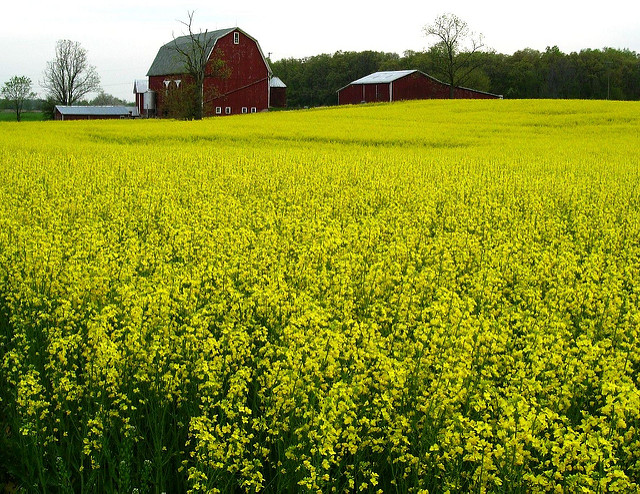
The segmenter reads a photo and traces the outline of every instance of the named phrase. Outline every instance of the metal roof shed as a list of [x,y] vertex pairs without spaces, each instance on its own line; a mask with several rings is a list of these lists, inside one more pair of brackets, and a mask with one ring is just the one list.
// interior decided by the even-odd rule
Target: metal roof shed
[[56,105],[55,110],[55,120],[81,120],[102,119],[129,118],[136,116],[138,110],[134,107],[122,106],[72,106]]
[[[361,78],[338,90],[338,104],[351,104],[422,99],[449,99],[449,85],[429,75],[417,70],[392,71],[376,72]],[[454,87],[454,98],[480,99],[499,98],[502,96],[466,88]]]

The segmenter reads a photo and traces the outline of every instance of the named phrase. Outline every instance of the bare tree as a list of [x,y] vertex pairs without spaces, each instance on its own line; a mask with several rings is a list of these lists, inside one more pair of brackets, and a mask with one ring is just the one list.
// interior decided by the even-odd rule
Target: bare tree
[[485,48],[482,35],[471,32],[466,22],[453,14],[442,14],[431,24],[424,27],[426,37],[434,37],[438,40],[431,50],[434,55],[434,59],[449,85],[449,97],[454,99],[454,88],[464,83],[471,73],[480,66],[481,62],[476,54]]
[[68,40],[59,40],[56,45],[56,51],[54,60],[47,62],[47,66],[44,72],[44,78],[41,84],[48,92],[54,101],[63,105],[71,105],[79,100],[88,93],[100,90],[100,79],[94,67],[88,63],[87,51],[78,43]]
[[16,118],[19,123],[21,120],[21,115],[23,111],[25,100],[36,98],[36,93],[32,91],[32,82],[30,78],[25,76],[14,76],[6,82],[2,88],[1,93],[4,98],[11,102],[16,112]]
[[225,77],[227,73],[224,62],[220,57],[212,58],[212,53],[216,38],[206,31],[195,33],[193,29],[193,19],[195,11],[189,11],[187,21],[179,21],[187,28],[188,34],[173,39],[173,48],[184,64],[185,71],[192,79],[192,83],[184,85],[184,91],[193,93],[187,98],[192,100],[190,105],[192,117],[196,119],[202,119],[204,112],[205,91],[204,84],[206,77]]

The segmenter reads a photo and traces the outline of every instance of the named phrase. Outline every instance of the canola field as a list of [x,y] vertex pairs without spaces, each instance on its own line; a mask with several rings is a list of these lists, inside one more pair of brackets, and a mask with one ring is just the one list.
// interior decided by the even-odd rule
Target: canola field
[[638,492],[640,477],[640,103],[565,101],[425,101],[217,118],[201,121],[108,121],[0,123],[0,484],[28,493],[347,492],[451,493],[462,492]]

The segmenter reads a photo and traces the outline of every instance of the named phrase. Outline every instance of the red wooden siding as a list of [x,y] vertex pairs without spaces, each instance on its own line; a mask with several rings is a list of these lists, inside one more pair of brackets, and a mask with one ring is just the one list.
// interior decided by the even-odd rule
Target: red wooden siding
[[270,87],[270,106],[276,108],[286,108],[286,88],[282,87]]
[[[390,82],[357,84],[351,84],[338,91],[338,104],[354,104],[421,99],[449,99],[449,85],[432,78],[423,73],[417,71]],[[501,96],[465,88],[455,87],[454,92],[454,98],[490,99],[499,98]]]

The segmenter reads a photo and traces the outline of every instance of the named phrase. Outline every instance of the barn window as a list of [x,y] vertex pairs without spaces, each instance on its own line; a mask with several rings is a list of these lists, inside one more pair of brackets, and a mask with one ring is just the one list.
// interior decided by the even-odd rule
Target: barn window
[[231,107],[226,107],[225,110],[225,114],[229,115],[230,113],[231,115]]
[[247,114],[248,112],[248,108],[246,107],[242,107],[242,112],[243,114]]
[[257,109],[256,107],[251,107],[251,113],[256,113]]
[[234,32],[234,44],[239,44],[239,32],[235,31],[237,32]]
[[221,115],[222,113],[222,107],[218,106],[215,109],[215,114],[217,115]]

